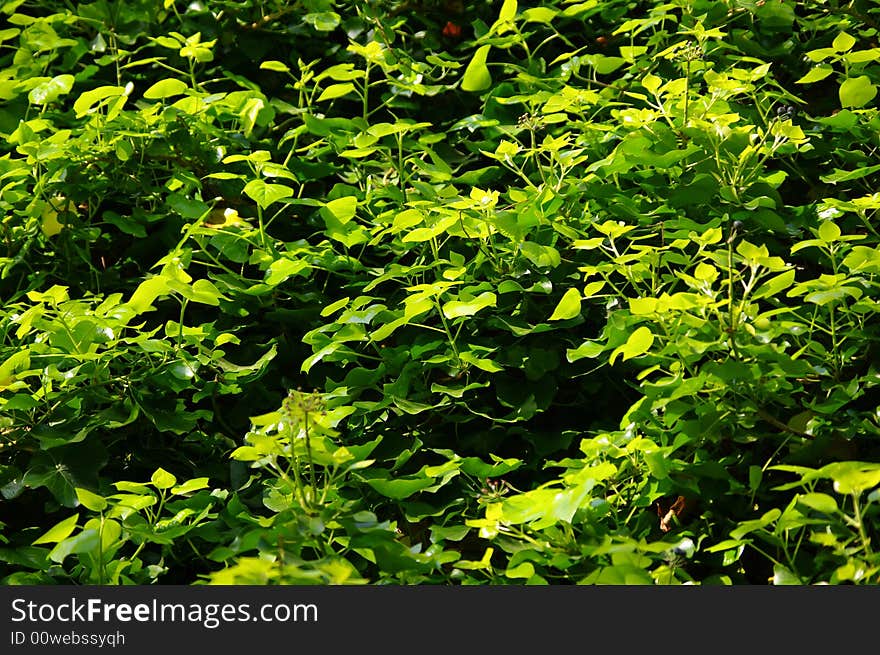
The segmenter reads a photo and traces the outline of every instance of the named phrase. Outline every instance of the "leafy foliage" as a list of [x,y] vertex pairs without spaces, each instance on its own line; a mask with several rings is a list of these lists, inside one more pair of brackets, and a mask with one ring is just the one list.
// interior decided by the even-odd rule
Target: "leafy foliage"
[[870,3],[715,0],[457,3],[448,1],[154,2],[25,3],[3,4],[0,92],[2,251],[0,255],[0,574],[4,583],[182,584],[840,584],[879,582],[880,428],[877,357],[880,250],[877,148],[880,12]]

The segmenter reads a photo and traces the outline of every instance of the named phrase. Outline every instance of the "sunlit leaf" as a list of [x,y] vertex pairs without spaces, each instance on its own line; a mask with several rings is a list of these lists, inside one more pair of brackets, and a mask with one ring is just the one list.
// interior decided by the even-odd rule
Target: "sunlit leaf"
[[491,46],[485,45],[478,48],[465,70],[462,80],[461,87],[464,91],[477,92],[485,90],[491,86],[492,82],[492,78],[486,63]]
[[83,488],[76,488],[76,495],[81,505],[93,511],[99,512],[104,510],[107,506],[107,501],[103,497]]
[[609,358],[609,362],[613,364],[617,357],[622,355],[623,361],[645,354],[651,347],[654,341],[654,335],[650,329],[644,325],[632,332],[625,343],[614,350]]
[[157,489],[165,489],[173,487],[176,483],[176,477],[164,469],[160,468],[151,475],[151,481]]
[[243,192],[258,204],[262,209],[266,209],[272,204],[282,199],[290,197],[294,195],[293,189],[287,186],[278,184],[267,183],[260,179],[249,181],[244,187]]
[[842,83],[839,89],[839,96],[842,107],[850,107],[857,108],[862,107],[872,100],[877,94],[877,89],[868,76],[863,75],[855,78],[849,78]]
[[185,92],[188,88],[186,84],[180,80],[175,78],[168,78],[155,83],[144,92],[143,97],[149,99],[162,99],[173,96],[179,95]]
[[78,515],[74,514],[59,522],[34,541],[32,543],[35,545],[47,543],[57,543],[67,538],[72,533],[76,526],[78,519]]
[[49,554],[49,559],[54,562],[61,563],[71,554],[87,553],[96,550],[100,543],[100,538],[98,530],[94,529],[84,529],[83,531],[58,543]]
[[328,86],[319,96],[316,100],[319,102],[336,99],[347,95],[356,89],[352,83],[340,83]]
[[52,79],[33,88],[28,95],[28,99],[31,104],[40,105],[48,104],[69,93],[73,85],[75,78],[71,75],[67,74],[63,74],[52,78]]
[[552,321],[572,319],[580,315],[581,309],[581,295],[577,288],[569,288],[560,300],[548,320]]
[[468,301],[455,300],[446,302],[443,306],[442,310],[447,319],[451,319],[473,315],[485,308],[495,306],[497,299],[495,294],[490,292],[484,292],[472,300]]

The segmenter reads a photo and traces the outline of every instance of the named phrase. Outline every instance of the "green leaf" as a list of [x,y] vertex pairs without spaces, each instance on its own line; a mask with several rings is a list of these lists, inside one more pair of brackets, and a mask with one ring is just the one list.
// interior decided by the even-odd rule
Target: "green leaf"
[[504,1],[500,10],[498,20],[500,22],[508,22],[514,20],[518,6],[517,0],[504,0]]
[[494,552],[494,548],[490,547],[487,547],[481,560],[461,560],[455,563],[455,567],[466,570],[487,570],[491,569],[491,558]]
[[826,78],[834,72],[834,70],[832,66],[828,64],[820,64],[809,71],[802,77],[795,81],[796,84],[806,84],[820,81]]
[[534,528],[547,527],[560,521],[570,523],[575,513],[589,497],[589,491],[593,484],[593,480],[567,489],[538,489],[505,498],[502,504],[502,516],[505,521],[515,524],[532,523]]
[[195,375],[195,372],[189,363],[179,361],[170,365],[168,370],[172,375],[178,379],[188,381],[192,379]]
[[838,241],[841,235],[841,230],[836,224],[830,221],[825,221],[818,227],[818,235],[821,240],[826,243],[832,243]]
[[175,486],[176,482],[176,477],[169,472],[161,468],[159,468],[152,474],[151,479],[152,484],[158,489],[166,489]]
[[661,480],[668,478],[671,468],[668,453],[662,449],[643,452],[643,456],[652,477],[656,479]]
[[860,50],[847,53],[843,58],[847,63],[854,64],[862,64],[868,62],[875,62],[880,61],[880,48],[869,48],[871,49]]
[[880,165],[874,165],[872,166],[862,167],[851,170],[845,170],[834,168],[833,172],[822,176],[820,176],[820,180],[827,183],[836,184],[866,177],[880,170]]
[[659,77],[650,73],[647,73],[642,80],[642,86],[652,94],[656,94],[658,90],[662,83],[662,79]]
[[245,185],[243,192],[258,204],[262,209],[266,209],[272,204],[284,198],[290,197],[294,195],[293,189],[284,185],[267,183],[262,180],[259,179],[251,181]]
[[168,196],[167,202],[168,206],[183,217],[190,219],[198,219],[208,214],[211,208],[208,204],[198,199],[188,198],[181,194],[177,193],[173,193]]
[[144,313],[151,308],[153,303],[157,297],[167,294],[169,290],[167,277],[161,275],[151,277],[143,281],[133,293],[131,298],[126,304],[133,309],[136,314]]
[[12,354],[4,361],[0,365],[0,388],[11,384],[16,373],[27,369],[30,365],[30,351],[26,349],[20,350]]
[[279,61],[273,60],[269,60],[261,63],[260,65],[260,69],[268,70],[278,72],[289,72],[290,68],[285,64]]
[[619,355],[623,355],[623,361],[639,356],[647,352],[650,348],[654,340],[654,336],[652,332],[648,327],[643,326],[636,329],[629,337],[625,343],[614,350],[609,359],[609,363],[613,364],[616,359]]
[[560,252],[551,246],[546,246],[530,241],[526,241],[521,244],[520,249],[523,255],[536,266],[543,268],[555,268],[560,264],[561,260]]
[[845,32],[842,32],[836,36],[832,43],[832,47],[838,52],[848,52],[857,42],[855,38]]
[[161,99],[182,94],[189,88],[182,80],[174,78],[168,78],[155,83],[144,92],[143,97],[147,99]]
[[489,45],[484,45],[477,50],[465,70],[461,85],[462,90],[470,92],[478,92],[489,88],[492,83],[492,78],[486,63],[491,46]]
[[822,493],[809,493],[798,496],[797,500],[808,507],[824,514],[833,514],[837,512],[838,508],[836,500],[832,496]]
[[146,484],[128,481],[113,482],[113,485],[117,490],[134,494],[151,494],[152,492]]
[[849,494],[858,495],[865,491],[880,485],[880,464],[860,462],[836,462],[820,469],[822,474],[832,479],[835,492],[842,494]]
[[40,105],[48,104],[57,100],[60,96],[65,95],[71,90],[75,79],[72,75],[64,74],[55,77],[50,80],[35,87],[29,92],[28,99],[31,104]]
[[343,225],[349,222],[355,216],[358,203],[356,196],[347,196],[338,198],[326,203],[323,209],[330,213],[334,217]]
[[86,553],[96,550],[100,543],[100,539],[99,532],[94,529],[84,529],[80,533],[57,544],[49,554],[49,560],[61,564],[68,555]]
[[580,315],[581,309],[581,296],[579,291],[575,288],[568,289],[560,300],[549,319],[551,321],[572,319]]
[[237,448],[230,454],[230,458],[239,461],[255,461],[259,460],[265,456],[265,453],[252,446],[242,446]]
[[13,38],[19,35],[22,31],[18,28],[9,28],[4,30],[0,30],[0,42],[2,42]]
[[34,541],[31,543],[34,545],[49,543],[57,543],[67,538],[72,533],[76,526],[79,517],[78,514],[74,514],[69,517],[59,522]]
[[636,58],[641,56],[648,50],[648,46],[628,46],[620,45],[619,50],[621,55],[627,62],[632,63],[636,62]]
[[458,217],[454,215],[450,215],[442,218],[433,225],[429,227],[417,228],[404,235],[402,239],[403,243],[414,243],[428,241],[432,238],[444,233],[448,229],[458,222]]
[[436,481],[432,478],[402,479],[382,479],[377,478],[366,480],[367,484],[382,495],[395,500],[401,500],[433,485]]
[[[468,474],[483,478],[500,476],[520,468],[523,462],[521,460],[514,458],[501,459],[495,455],[491,455],[495,463],[488,464],[476,457],[468,457],[461,459],[461,470]],[[451,455],[453,451],[448,451]]]
[[774,508],[763,514],[761,518],[742,522],[735,529],[730,532],[731,539],[738,540],[747,534],[763,528],[777,520],[783,514],[779,508]]
[[743,545],[747,543],[747,541],[739,540],[723,540],[723,541],[708,548],[704,547],[705,552],[713,553],[718,552],[728,551],[732,549],[741,549]]
[[159,45],[165,48],[172,49],[176,51],[180,49],[181,45],[185,42],[185,38],[175,32],[175,36],[181,37],[180,40],[176,40],[168,36],[160,36],[153,38],[151,36],[150,40]]
[[763,478],[763,470],[761,467],[754,465],[750,466],[748,471],[749,479],[749,490],[754,491],[758,489]]
[[755,300],[766,297],[774,297],[782,291],[790,287],[795,282],[795,269],[784,272],[770,279],[759,287],[753,294],[752,299]]
[[508,568],[505,572],[505,576],[512,579],[527,579],[533,576],[535,572],[534,565],[530,562],[523,562],[512,568]]
[[293,259],[286,257],[282,257],[273,262],[269,267],[266,272],[265,284],[272,286],[277,286],[292,276],[299,274],[310,269],[309,263],[302,259]]
[[191,493],[208,487],[209,477],[201,477],[199,478],[194,478],[187,481],[180,485],[174,486],[171,490],[173,494],[180,495]]
[[338,84],[332,84],[325,89],[318,98],[317,101],[320,102],[327,100],[332,100],[347,95],[356,89],[352,83],[340,83]]
[[566,354],[567,360],[571,363],[583,358],[593,358],[597,357],[605,350],[605,346],[602,343],[587,341],[574,349],[567,349]]
[[445,303],[442,308],[443,313],[447,319],[452,319],[464,316],[470,316],[475,314],[486,307],[492,307],[496,306],[497,299],[495,294],[491,292],[484,292],[472,300],[466,301],[453,300]]
[[504,369],[492,360],[487,358],[480,358],[470,351],[464,351],[460,353],[460,358],[462,362],[475,366],[480,369],[489,372],[498,372]]
[[88,509],[97,512],[103,511],[107,506],[107,501],[102,497],[84,488],[76,488],[76,494],[80,503]]
[[341,19],[340,15],[334,12],[319,12],[307,14],[303,17],[303,22],[311,25],[315,30],[319,31],[328,32],[334,30],[340,23]]
[[631,564],[617,564],[619,565],[604,566],[596,570],[578,584],[603,585],[613,585],[617,586],[622,585],[630,586],[635,585],[649,585],[654,584],[654,580],[648,572],[643,569]]
[[558,10],[552,9],[545,7],[533,7],[523,11],[521,17],[524,23],[534,22],[544,24],[550,24],[558,13]]
[[844,131],[851,130],[859,122],[859,118],[851,111],[844,109],[828,117],[814,118],[815,122],[831,127],[835,130]]
[[221,293],[211,281],[206,279],[195,280],[191,288],[191,293],[185,295],[191,301],[214,306],[219,306],[219,299],[224,297]]
[[869,77],[865,75],[845,80],[841,85],[839,89],[839,96],[842,107],[852,107],[857,108],[862,107],[872,100],[876,96],[877,92],[876,85],[872,84]]
[[792,585],[802,585],[803,583],[795,573],[781,564],[775,564],[773,570],[773,586]]
[[106,99],[120,96],[125,93],[125,88],[118,86],[101,86],[81,94],[75,102],[73,108],[77,119],[84,116],[97,104]]
[[597,55],[593,55],[591,59],[585,58],[595,69],[598,74],[602,75],[606,75],[611,73],[624,65],[626,62],[625,58],[620,57]]
[[347,296],[326,306],[321,310],[320,315],[322,317],[326,317],[330,315],[340,309],[348,305],[350,301],[350,297]]

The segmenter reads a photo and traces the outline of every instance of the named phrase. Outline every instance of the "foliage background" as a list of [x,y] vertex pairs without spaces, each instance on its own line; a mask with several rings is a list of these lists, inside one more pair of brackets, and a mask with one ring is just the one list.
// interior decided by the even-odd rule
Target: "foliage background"
[[877,350],[878,273],[878,8],[871,2],[740,0],[489,2],[202,1],[10,2],[2,5],[0,96],[2,248],[0,259],[0,574],[4,583],[191,584],[756,584],[877,583],[880,575],[876,544],[880,473]]

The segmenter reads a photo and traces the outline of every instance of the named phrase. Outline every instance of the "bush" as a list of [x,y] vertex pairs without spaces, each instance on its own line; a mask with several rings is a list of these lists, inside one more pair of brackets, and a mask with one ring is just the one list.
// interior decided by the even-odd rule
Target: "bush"
[[880,495],[880,408],[876,351],[880,238],[876,229],[879,65],[878,10],[870,4],[714,1],[493,3],[308,1],[255,3],[226,0],[30,5],[18,0],[4,5],[0,125],[7,142],[0,160],[0,208],[3,212],[0,340],[0,574],[4,583],[182,584],[755,584],[878,583],[877,520]]

